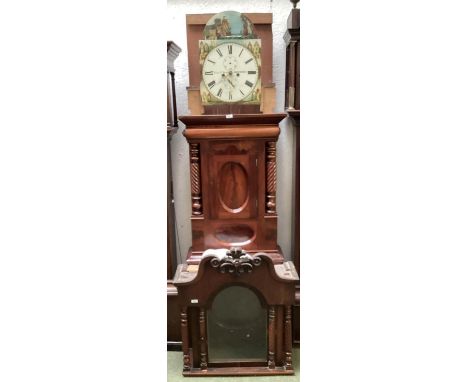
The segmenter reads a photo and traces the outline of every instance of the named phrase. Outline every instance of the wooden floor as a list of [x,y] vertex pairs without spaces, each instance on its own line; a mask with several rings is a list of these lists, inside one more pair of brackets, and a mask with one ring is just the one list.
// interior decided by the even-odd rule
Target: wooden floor
[[215,381],[230,382],[257,382],[276,381],[299,382],[300,380],[299,370],[300,364],[300,348],[293,348],[293,352],[292,356],[295,375],[291,376],[280,375],[280,376],[262,376],[214,377],[182,377],[182,352],[171,351],[167,352],[167,365],[168,369],[167,380],[169,382],[177,382],[181,381],[188,382],[194,382],[198,381],[203,382]]

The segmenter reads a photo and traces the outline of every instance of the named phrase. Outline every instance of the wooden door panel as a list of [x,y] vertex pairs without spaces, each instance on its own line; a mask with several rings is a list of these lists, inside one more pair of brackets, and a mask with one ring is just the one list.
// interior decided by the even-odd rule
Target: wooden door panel
[[256,142],[228,141],[221,142],[212,142],[208,157],[208,165],[210,184],[211,219],[255,219],[258,215],[258,182],[257,178],[258,152]]

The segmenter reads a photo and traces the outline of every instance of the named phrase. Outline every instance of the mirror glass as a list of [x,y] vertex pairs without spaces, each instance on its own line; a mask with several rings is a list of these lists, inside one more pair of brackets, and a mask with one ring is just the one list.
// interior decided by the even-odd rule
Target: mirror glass
[[262,305],[256,294],[248,288],[240,286],[231,286],[224,289],[217,294],[207,314],[208,339],[208,355],[210,363],[250,361],[266,361],[267,355],[267,310]]

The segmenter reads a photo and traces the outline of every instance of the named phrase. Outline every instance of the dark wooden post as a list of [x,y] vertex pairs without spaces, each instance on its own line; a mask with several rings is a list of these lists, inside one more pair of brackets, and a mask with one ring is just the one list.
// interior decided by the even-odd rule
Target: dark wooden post
[[205,308],[200,308],[199,313],[199,317],[200,339],[200,369],[203,370],[207,370],[207,353],[206,330],[206,312]]
[[285,370],[292,370],[292,336],[291,313],[291,306],[289,305],[285,307],[284,335],[284,339],[285,359]]
[[189,337],[187,321],[187,308],[188,307],[184,306],[181,309],[181,334],[182,340],[183,362],[183,371],[187,371],[191,369],[190,362],[189,345],[188,347],[189,341]]
[[198,143],[190,143],[191,179],[192,206],[192,215],[202,215],[201,192],[200,167],[200,148]]
[[[173,185],[171,161],[171,138],[176,132],[178,127],[177,120],[177,112],[174,74],[175,76],[174,61],[182,50],[173,41],[167,41],[167,281],[172,280],[177,263],[175,221],[175,212],[173,198]],[[172,319],[177,323],[177,316]],[[168,328],[168,331],[174,332],[174,330]],[[168,290],[168,300],[169,298],[169,288]]]
[[276,143],[273,141],[266,143],[266,192],[266,210],[268,214],[276,214],[276,177],[277,173],[276,164]]
[[269,313],[268,318],[269,316],[268,331],[268,366],[271,370],[275,368],[275,311],[275,306],[270,306],[269,309]]

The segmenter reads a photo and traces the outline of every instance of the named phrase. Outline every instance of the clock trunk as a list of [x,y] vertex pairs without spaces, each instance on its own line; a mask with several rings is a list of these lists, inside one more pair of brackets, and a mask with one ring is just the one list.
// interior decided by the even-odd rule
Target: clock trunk
[[192,226],[192,245],[187,258],[188,264],[197,264],[203,252],[207,249],[229,248],[233,246],[239,246],[251,253],[262,252],[271,253],[276,262],[281,262],[283,257],[277,242],[276,183],[276,142],[280,132],[278,124],[286,114],[270,114],[268,115],[239,115],[227,120],[225,116],[185,116],[179,118],[186,126],[184,133],[189,143],[191,156]]

